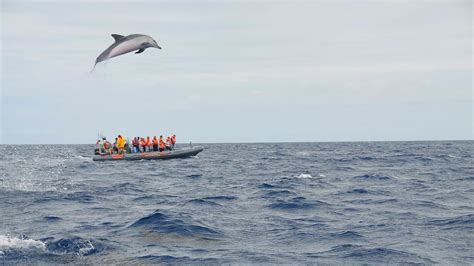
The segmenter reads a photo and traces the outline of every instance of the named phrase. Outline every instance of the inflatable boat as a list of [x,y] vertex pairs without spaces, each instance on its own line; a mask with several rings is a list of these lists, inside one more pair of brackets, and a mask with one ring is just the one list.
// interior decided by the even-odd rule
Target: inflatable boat
[[191,147],[193,148],[188,148],[169,151],[157,152],[132,153],[126,154],[111,154],[93,155],[93,161],[103,161],[126,160],[154,160],[165,159],[184,158],[194,156],[203,151],[203,147]]

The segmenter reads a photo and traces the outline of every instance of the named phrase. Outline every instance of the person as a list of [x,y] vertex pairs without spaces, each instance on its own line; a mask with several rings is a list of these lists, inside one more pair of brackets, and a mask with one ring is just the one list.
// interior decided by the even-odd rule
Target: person
[[115,142],[113,144],[113,151],[114,153],[118,153],[118,151],[117,142],[118,138],[115,138]]
[[171,138],[169,137],[167,137],[166,142],[166,150],[171,150]]
[[127,138],[125,142],[125,152],[127,153],[131,153],[131,147],[129,139]]
[[117,153],[122,154],[126,153],[125,152],[125,146],[126,140],[120,135],[118,135],[117,140]]
[[145,139],[142,137],[140,139],[140,147],[141,145],[140,152],[144,153],[142,152],[146,152],[146,145],[147,147]]
[[96,146],[94,152],[95,155],[99,155],[104,153],[103,150],[103,139],[100,139],[100,137],[98,141],[97,139]]
[[155,135],[152,140],[153,150],[154,151],[158,151],[158,147],[159,143],[157,138]]
[[112,145],[104,136],[103,140],[103,144],[104,152],[107,153],[112,154],[113,150],[112,149]]
[[165,150],[166,149],[166,145],[163,139],[163,137],[164,136],[160,135],[159,142],[159,151],[161,152]]
[[147,150],[148,152],[152,151],[152,144],[151,140],[149,136],[147,136],[146,141]]
[[132,140],[133,152],[135,153],[139,152],[139,142],[138,137],[136,137]]
[[176,142],[176,136],[174,133],[171,137],[171,148],[174,150]]

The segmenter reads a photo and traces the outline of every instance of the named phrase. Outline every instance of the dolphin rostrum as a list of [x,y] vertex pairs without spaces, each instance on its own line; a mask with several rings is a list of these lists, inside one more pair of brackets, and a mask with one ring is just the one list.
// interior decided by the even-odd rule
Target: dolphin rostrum
[[152,47],[156,48],[161,49],[161,48],[154,39],[149,36],[141,34],[132,34],[127,36],[123,36],[118,34],[111,34],[115,41],[112,45],[111,45],[98,56],[95,63],[94,67],[91,72],[94,70],[97,63],[104,61],[117,56],[131,52],[137,50],[136,54],[142,53],[146,48]]

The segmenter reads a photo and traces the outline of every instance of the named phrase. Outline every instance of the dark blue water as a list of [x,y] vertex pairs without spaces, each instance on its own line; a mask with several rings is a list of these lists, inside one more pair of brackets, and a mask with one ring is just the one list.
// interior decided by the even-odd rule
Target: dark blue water
[[81,145],[32,146],[0,146],[0,263],[181,263],[283,263],[287,264],[322,263],[409,263],[474,264],[474,141],[453,142],[301,143],[259,144],[206,144],[204,152],[193,158],[164,161],[92,162],[91,157],[93,146]]

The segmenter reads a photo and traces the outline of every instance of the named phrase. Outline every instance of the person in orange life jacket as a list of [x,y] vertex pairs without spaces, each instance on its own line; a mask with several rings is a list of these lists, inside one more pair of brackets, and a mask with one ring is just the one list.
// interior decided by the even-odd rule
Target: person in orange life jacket
[[163,139],[163,137],[164,136],[160,135],[159,142],[159,151],[161,152],[165,150],[166,149],[166,145]]
[[154,136],[152,140],[153,150],[154,151],[158,151],[158,148],[159,142],[156,136]]
[[152,149],[152,144],[151,140],[149,136],[148,135],[146,139],[147,150],[149,153]]
[[166,142],[166,150],[171,150],[171,138],[169,137],[167,137]]
[[146,142],[144,138],[142,138],[144,137],[140,138],[140,148],[141,146],[140,151],[141,152],[145,152],[146,150]]
[[174,149],[176,142],[176,136],[174,133],[171,137],[171,147],[174,151]]

